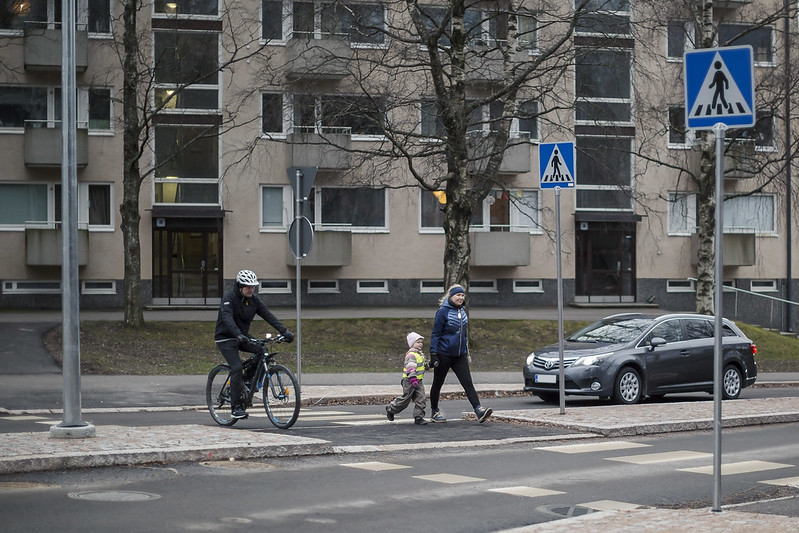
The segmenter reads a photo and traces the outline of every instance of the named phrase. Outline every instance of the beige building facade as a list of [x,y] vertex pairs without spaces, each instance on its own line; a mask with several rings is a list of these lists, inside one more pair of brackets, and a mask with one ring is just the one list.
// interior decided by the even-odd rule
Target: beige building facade
[[[298,169],[318,168],[302,211],[314,228],[312,249],[301,262],[303,306],[411,306],[435,304],[442,291],[444,241],[441,208],[445,195],[420,188],[401,153],[390,159],[385,125],[410,124],[418,168],[440,173],[433,161],[442,143],[439,118],[425,74],[393,70],[401,51],[424,57],[404,1],[165,1],[157,0],[139,13],[142,113],[148,120],[141,148],[140,236],[144,303],[155,306],[214,306],[239,269],[253,269],[262,281],[260,292],[274,306],[293,306],[297,290],[295,261],[287,238],[297,205],[288,175]],[[698,43],[696,23],[684,2],[590,1],[565,49],[572,58],[543,93],[532,79],[515,104],[508,145],[494,188],[472,215],[470,293],[472,306],[556,306],[555,192],[540,188],[539,143],[575,142],[576,187],[560,190],[565,303],[608,305],[654,305],[673,310],[692,310],[695,300],[697,185],[689,176],[699,172],[699,134],[685,129],[682,54]],[[0,187],[0,308],[60,307],[60,4],[51,0],[8,2],[0,19],[0,149],[4,155]],[[784,100],[769,100],[766,81],[785,71],[785,19],[773,15],[782,2],[716,1],[717,42],[754,47],[758,113],[755,127],[729,133],[725,182],[724,276],[726,284],[762,295],[790,299],[792,249],[785,157],[790,147]],[[79,269],[82,307],[121,307],[123,298],[124,254],[119,207],[123,199],[122,4],[114,0],[79,0],[77,36],[79,229]],[[508,39],[509,25],[519,28],[514,60],[523,65],[545,51],[562,31],[574,6],[523,1],[478,3],[467,10],[471,49],[498,47]],[[497,60],[487,53],[465,66],[471,98],[487,102],[470,115],[469,131],[478,139],[490,138],[497,111],[488,97],[498,82]],[[784,304],[745,293],[726,293],[725,313],[783,328],[790,326]],[[444,3],[431,0],[427,10],[430,29],[448,18]]]

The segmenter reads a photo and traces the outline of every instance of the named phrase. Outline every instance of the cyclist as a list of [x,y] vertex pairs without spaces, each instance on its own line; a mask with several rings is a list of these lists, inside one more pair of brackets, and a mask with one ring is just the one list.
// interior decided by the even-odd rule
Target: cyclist
[[242,402],[243,382],[242,371],[243,363],[239,355],[239,350],[255,354],[260,348],[252,342],[248,332],[256,313],[272,326],[290,343],[295,337],[266,306],[255,293],[255,288],[260,284],[255,273],[249,270],[242,270],[237,274],[234,287],[223,294],[215,330],[215,341],[218,348],[231,368],[230,377],[230,395],[232,404],[232,417],[239,419],[247,418],[246,407]]

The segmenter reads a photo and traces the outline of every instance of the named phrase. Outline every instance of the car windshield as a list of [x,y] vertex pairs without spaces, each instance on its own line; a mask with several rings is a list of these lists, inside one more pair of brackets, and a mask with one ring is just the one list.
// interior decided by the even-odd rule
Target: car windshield
[[629,342],[637,338],[652,322],[652,318],[644,317],[637,317],[628,319],[611,320],[600,321],[592,324],[580,330],[567,338],[568,341],[577,342],[620,343],[624,343]]

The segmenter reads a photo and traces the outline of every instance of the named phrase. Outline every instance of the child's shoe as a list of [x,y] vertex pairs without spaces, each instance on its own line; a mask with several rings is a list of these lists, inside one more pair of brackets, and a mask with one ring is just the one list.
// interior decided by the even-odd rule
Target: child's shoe
[[417,425],[426,425],[429,423],[423,418],[416,418],[414,422],[416,426]]
[[394,421],[395,418],[394,413],[390,412],[388,406],[386,406],[386,416],[389,422],[390,421]]

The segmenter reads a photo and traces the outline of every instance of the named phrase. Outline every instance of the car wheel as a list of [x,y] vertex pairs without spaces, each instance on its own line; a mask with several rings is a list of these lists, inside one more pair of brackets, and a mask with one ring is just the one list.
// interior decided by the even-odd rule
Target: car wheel
[[630,367],[627,367],[622,369],[616,378],[614,390],[614,400],[619,403],[626,404],[634,404],[640,401],[642,394],[642,387],[640,375],[636,370]]
[[543,392],[539,392],[541,393],[536,393],[541,400],[546,403],[555,404],[559,403],[559,393]]
[[722,385],[723,391],[722,399],[737,399],[740,395],[742,387],[742,377],[738,368],[732,365],[728,365],[724,370],[723,375],[723,381]]

